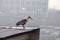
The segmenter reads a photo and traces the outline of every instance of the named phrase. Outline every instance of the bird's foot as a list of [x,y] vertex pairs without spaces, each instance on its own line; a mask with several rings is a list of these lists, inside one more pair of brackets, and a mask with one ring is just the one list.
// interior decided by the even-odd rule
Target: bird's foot
[[25,27],[22,28],[25,29]]

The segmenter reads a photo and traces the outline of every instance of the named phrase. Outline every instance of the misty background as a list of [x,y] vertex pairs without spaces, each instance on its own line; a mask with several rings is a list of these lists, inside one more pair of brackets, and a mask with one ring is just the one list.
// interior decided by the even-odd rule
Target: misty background
[[[57,10],[57,8],[59,9],[58,7],[55,7],[56,5],[54,4],[54,6],[50,8],[51,5],[52,5],[52,3],[54,3],[54,1],[55,1],[55,4],[57,2],[59,4],[56,0],[53,0],[53,2],[49,0],[0,0],[0,26],[16,26],[15,24],[16,24],[16,22],[27,17],[26,16],[31,16],[32,17],[32,20],[29,20],[29,22],[25,26],[27,26],[27,27],[40,27],[41,28],[41,34],[40,35],[41,37],[40,38],[41,40],[60,40],[60,29],[59,29],[60,27],[59,26],[60,26],[60,10]],[[51,3],[50,5],[49,3]],[[60,1],[59,2],[60,2]],[[58,6],[58,5],[57,6]]]

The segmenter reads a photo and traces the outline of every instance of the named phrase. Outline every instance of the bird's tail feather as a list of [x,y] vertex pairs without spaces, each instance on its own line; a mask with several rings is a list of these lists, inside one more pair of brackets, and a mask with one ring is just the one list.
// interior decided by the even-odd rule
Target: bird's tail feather
[[17,27],[19,26],[17,25],[16,25]]
[[19,25],[20,24],[16,24],[17,28]]

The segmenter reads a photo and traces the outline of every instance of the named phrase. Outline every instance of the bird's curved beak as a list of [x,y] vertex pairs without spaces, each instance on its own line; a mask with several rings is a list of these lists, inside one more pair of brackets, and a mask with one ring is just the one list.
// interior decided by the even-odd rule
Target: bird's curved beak
[[30,18],[31,20],[33,19],[31,18]]

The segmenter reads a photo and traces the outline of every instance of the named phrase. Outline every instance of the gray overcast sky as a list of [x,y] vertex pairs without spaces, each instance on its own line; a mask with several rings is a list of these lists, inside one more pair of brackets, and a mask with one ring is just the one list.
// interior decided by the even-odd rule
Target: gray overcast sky
[[[40,22],[40,19],[37,18],[40,18],[40,13],[41,13],[41,0],[0,0],[0,18],[1,19],[0,22],[2,22],[0,23],[1,25],[15,25],[15,23],[18,21],[19,17],[21,18],[22,17],[25,18],[26,16],[30,16],[33,17],[34,21],[32,22],[35,25],[35,24],[38,24],[36,23],[37,22],[37,19],[38,19],[38,22]],[[5,20],[4,20],[5,19]],[[20,19],[21,20],[21,19]],[[5,24],[6,23],[6,24]],[[39,23],[40,24],[40,23]]]
[[0,11],[5,14],[8,15],[6,14],[10,15],[14,15],[25,14],[25,13],[28,14],[32,14],[35,13],[33,14],[37,13],[37,11],[41,9],[40,6],[39,2],[40,4],[40,0],[0,0]]

